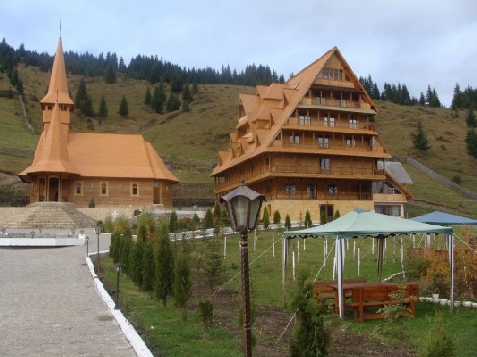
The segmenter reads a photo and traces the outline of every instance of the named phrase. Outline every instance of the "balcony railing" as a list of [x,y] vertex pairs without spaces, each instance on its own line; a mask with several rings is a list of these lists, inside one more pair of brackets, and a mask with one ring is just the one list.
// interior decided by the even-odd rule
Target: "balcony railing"
[[375,132],[376,130],[374,125],[369,123],[359,123],[353,122],[352,123],[345,121],[341,122],[335,121],[330,122],[330,120],[326,121],[322,118],[314,117],[299,117],[301,118],[294,117],[290,117],[285,124],[285,126],[291,126],[296,125],[325,127],[334,128],[343,128],[354,129],[369,130]]
[[307,142],[292,143],[288,141],[284,141],[281,147],[288,148],[292,148],[312,150],[328,150],[361,151],[370,151],[383,153],[384,149],[380,146],[373,146],[366,143],[360,142],[351,143],[335,142],[312,143],[311,141]]
[[351,179],[355,179],[359,178],[364,179],[373,179],[375,180],[384,179],[384,170],[380,169],[359,168],[355,168],[347,166],[334,166],[331,168],[322,168],[315,166],[311,167],[307,166],[274,165],[270,168],[269,166],[259,168],[237,175],[222,182],[215,184],[215,190],[228,190],[241,184],[241,180],[243,179],[247,182],[252,182],[268,176],[294,177],[298,175],[319,178]]
[[278,200],[322,200],[371,200],[374,199],[372,193],[352,192],[340,192],[333,194],[326,192],[295,191],[293,194],[288,193],[284,191],[275,191],[270,193],[266,193],[265,196],[268,201],[273,199]]
[[338,99],[324,98],[309,98],[306,97],[301,100],[300,104],[305,105],[311,105],[331,107],[344,108],[359,109],[366,110],[370,110],[371,108],[369,104],[365,102],[359,102],[355,101]]

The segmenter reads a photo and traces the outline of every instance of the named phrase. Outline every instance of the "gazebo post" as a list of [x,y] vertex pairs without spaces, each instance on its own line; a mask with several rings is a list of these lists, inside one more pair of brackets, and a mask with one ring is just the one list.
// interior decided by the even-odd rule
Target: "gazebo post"
[[384,255],[384,239],[385,239],[383,235],[378,235],[376,238],[378,242],[378,259],[377,264],[378,262],[377,282],[381,284],[382,276],[382,267]]
[[449,255],[450,269],[450,312],[452,316],[454,309],[454,252],[453,237],[453,233],[449,235],[448,236]]
[[344,319],[344,310],[343,287],[343,274],[344,262],[343,255],[344,243],[343,239],[337,237],[336,242],[336,249],[337,257],[336,261],[337,269],[337,283],[338,297],[339,313],[340,319]]

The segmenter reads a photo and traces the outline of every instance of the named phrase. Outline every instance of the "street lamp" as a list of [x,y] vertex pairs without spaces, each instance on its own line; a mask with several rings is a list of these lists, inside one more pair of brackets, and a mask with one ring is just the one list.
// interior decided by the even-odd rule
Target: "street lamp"
[[221,197],[220,202],[225,202],[227,212],[231,222],[231,228],[236,232],[240,232],[241,262],[242,288],[244,340],[244,357],[252,357],[251,333],[250,310],[249,272],[248,267],[248,232],[254,230],[256,225],[262,202],[265,200],[265,196],[254,191],[245,186],[242,180],[242,185],[225,195]]
[[100,226],[96,226],[94,230],[97,235],[97,266],[95,267],[96,273],[99,277],[100,265],[99,248],[99,237],[102,231],[102,229]]
[[86,239],[86,255],[88,258],[89,254],[89,236],[86,236],[85,241]]
[[116,263],[115,268],[116,266],[117,277],[117,281],[116,296],[116,300],[115,309],[119,309],[119,293],[120,279],[121,267],[121,263]]

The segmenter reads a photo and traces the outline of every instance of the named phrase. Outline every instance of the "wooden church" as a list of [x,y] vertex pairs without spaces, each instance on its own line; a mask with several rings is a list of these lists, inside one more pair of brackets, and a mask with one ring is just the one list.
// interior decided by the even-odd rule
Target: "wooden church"
[[142,135],[130,134],[86,133],[70,133],[70,118],[75,106],[69,95],[62,43],[60,37],[54,59],[48,92],[40,102],[43,113],[43,130],[38,143],[33,163],[18,175],[26,182],[31,182],[30,203],[45,201],[71,202],[80,207],[87,207],[93,199],[96,207],[125,205],[144,206],[161,205],[172,208],[172,186],[179,181],[168,169],[150,142],[146,142]]
[[[278,209],[283,220],[288,213],[292,221],[303,221],[308,210],[314,222],[328,222],[338,213],[342,215],[357,207],[391,215],[404,216],[404,203],[412,196],[404,185],[412,182],[399,164],[390,162],[391,157],[379,136],[373,123],[378,110],[339,50],[335,47],[283,84],[257,85],[255,94],[243,94],[239,96],[238,121],[234,131],[230,135],[230,146],[228,150],[220,151],[218,163],[211,175],[214,179],[216,199],[240,185],[241,181],[254,190],[266,196],[266,201],[262,207],[266,207],[270,216]],[[401,173],[393,176],[391,171]],[[386,170],[389,165],[394,170]]]

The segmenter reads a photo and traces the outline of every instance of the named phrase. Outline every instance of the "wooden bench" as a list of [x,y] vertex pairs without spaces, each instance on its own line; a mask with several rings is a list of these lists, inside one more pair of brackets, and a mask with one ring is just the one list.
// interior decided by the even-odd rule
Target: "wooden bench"
[[[334,280],[318,280],[320,281],[315,281],[314,286],[314,291],[315,297],[318,303],[322,303],[326,305],[331,308],[333,308],[337,305],[336,298],[336,290],[331,286],[338,283]],[[353,279],[344,279],[342,283],[365,283],[367,282],[366,278],[357,278]],[[347,296],[344,296],[350,298],[351,295]]]
[[383,318],[385,314],[377,311],[386,306],[399,304],[403,304],[409,308],[410,314],[413,318],[415,315],[415,307],[414,303],[418,296],[418,284],[403,284],[405,287],[405,302],[394,300],[391,295],[397,292],[399,289],[399,285],[378,284],[375,286],[365,287],[356,291],[359,296],[353,296],[351,302],[345,302],[345,308],[353,308],[355,311],[355,317],[358,313],[360,323],[363,323],[365,320],[379,318]]

